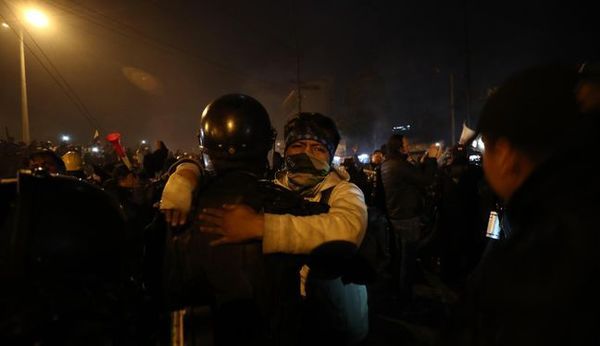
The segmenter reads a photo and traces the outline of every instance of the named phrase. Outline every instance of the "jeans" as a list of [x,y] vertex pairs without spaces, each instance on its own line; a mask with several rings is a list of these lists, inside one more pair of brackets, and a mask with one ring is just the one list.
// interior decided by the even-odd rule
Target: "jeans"
[[388,221],[384,213],[375,207],[368,207],[368,226],[367,230],[375,239],[377,246],[377,259],[380,261],[385,262],[389,261],[390,255],[390,237],[388,229]]
[[392,280],[393,288],[401,301],[406,304],[411,301],[413,297],[413,288],[417,266],[417,255],[418,243],[421,237],[422,224],[419,217],[407,219],[399,220],[390,219],[393,232],[393,237],[394,255],[392,261]]
[[340,278],[332,279],[323,279],[313,278],[309,275],[307,282],[307,297],[305,303],[303,334],[301,344],[306,345],[314,344],[319,345],[323,344],[338,345],[356,345],[366,338],[369,328],[368,314],[367,289],[365,285],[353,284],[344,284]]

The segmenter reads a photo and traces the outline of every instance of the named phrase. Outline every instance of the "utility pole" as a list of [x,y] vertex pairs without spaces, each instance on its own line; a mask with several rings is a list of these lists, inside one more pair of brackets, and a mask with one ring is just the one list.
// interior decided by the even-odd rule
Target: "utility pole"
[[471,53],[469,29],[469,21],[468,4],[468,0],[463,0],[464,18],[464,24],[465,46],[465,78],[466,90],[465,94],[466,100],[466,111],[465,118],[467,125],[471,125],[470,119],[471,113]]
[[293,34],[295,39],[296,57],[296,83],[297,101],[298,113],[302,113],[302,95],[300,75],[301,71],[301,58],[299,38],[299,16],[295,13],[294,0],[290,0],[290,10],[291,22],[293,22],[293,26],[294,30]]
[[[297,92],[298,104],[298,113],[302,113],[302,94],[301,90],[300,69],[300,55],[299,48],[298,48],[297,49],[297,59],[296,66],[297,64],[296,75]],[[298,44],[297,43],[297,48],[298,46]]]
[[454,73],[450,73],[449,77],[450,93],[450,125],[451,135],[450,137],[452,142],[452,146],[456,144],[456,132],[455,125],[456,127],[455,112],[455,102],[454,79]]

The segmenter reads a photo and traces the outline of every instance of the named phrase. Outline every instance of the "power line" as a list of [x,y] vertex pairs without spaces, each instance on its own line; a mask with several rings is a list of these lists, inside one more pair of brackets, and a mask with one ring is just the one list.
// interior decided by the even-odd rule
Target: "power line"
[[[270,37],[273,41],[272,42],[277,44],[289,51],[292,52],[296,49],[282,38],[274,34],[274,32],[264,31],[266,30],[260,30],[262,36],[266,36]],[[230,10],[226,15],[236,23],[240,23],[247,28],[257,30],[258,28],[255,23],[250,22],[245,18],[248,16],[238,16],[233,13],[232,14]],[[162,11],[167,11],[173,13],[173,11],[170,7],[162,6],[154,1],[144,3],[150,4]],[[224,13],[222,7],[212,7],[222,14]]]
[[[121,22],[109,16],[81,5],[77,6],[82,10],[82,14],[64,5],[52,2],[48,3],[72,15],[97,25],[105,29],[116,33],[128,39],[141,38],[143,42],[154,46],[164,50],[181,54],[203,62],[235,75],[242,76],[246,79],[255,81],[279,89],[283,87],[288,88],[287,84],[276,85],[275,83],[252,77],[243,71],[235,69],[220,63],[204,57],[200,57],[172,44],[163,42],[147,35],[133,26]],[[93,116],[86,105],[70,85],[52,61],[46,54],[31,34],[21,25],[24,31],[40,53],[43,59],[38,56],[30,45],[24,42],[27,49],[50,76],[68,98],[75,106],[83,117],[95,128],[102,128],[97,120]],[[6,0],[1,0],[6,8],[10,11],[14,18],[18,18]],[[97,18],[103,17],[109,24]],[[11,28],[14,33],[19,36],[15,29]]]
[[[96,129],[101,128],[98,121],[93,116],[80,98],[60,72],[56,66],[52,62],[35,40],[31,34],[21,22],[7,3],[6,0],[3,0],[3,3],[15,18],[21,28],[35,45],[51,68],[50,70],[30,46],[24,42],[24,44],[29,51],[40,64],[44,70],[48,73],[59,86],[66,95],[75,105],[87,121]],[[13,28],[13,32],[18,35]]]
[[[268,86],[274,89],[287,88],[287,84],[283,85],[255,77],[246,72],[221,63],[203,56],[199,56],[177,46],[160,40],[150,36],[136,28],[128,24],[122,22],[96,10],[87,7],[81,4],[76,5],[82,12],[78,12],[68,6],[47,0],[47,2],[63,11],[101,27],[107,30],[115,32],[126,38],[134,40],[137,38],[141,38],[143,42],[163,50],[180,54],[193,59],[197,60],[231,74],[248,80],[252,80]],[[112,23],[108,24],[97,18],[100,17]]]
[[89,123],[93,125],[97,128],[101,127],[100,126],[97,120],[91,113],[85,104],[63,76],[53,62],[49,58],[45,53],[43,49],[39,46],[37,42],[33,37],[28,31],[24,29],[24,31],[29,37],[39,51],[46,60],[50,66],[55,72],[59,80],[63,83],[67,90],[71,93],[73,97],[79,105],[84,115],[91,122]]
[[[37,55],[30,45],[24,41],[23,44],[35,59],[57,84],[67,97],[75,106],[81,114],[90,124],[95,129],[103,129],[95,118],[91,114],[83,102],[67,81],[37,43],[31,34],[27,31],[13,11],[7,3],[6,0],[2,0],[3,4],[11,13],[20,27],[34,43],[34,44],[46,60],[46,63]],[[20,39],[20,36],[16,29],[10,26],[11,31]],[[0,14],[4,21],[7,21],[5,17]],[[51,68],[46,67],[47,62]],[[54,72],[50,70],[54,68]]]
[[82,110],[84,115],[89,122],[97,128],[99,128],[99,122],[94,117],[79,96],[73,89],[68,82],[62,75],[59,70],[49,57],[46,54],[28,30],[22,25],[23,30],[34,44],[39,51],[50,66],[55,72],[59,79],[74,98]]

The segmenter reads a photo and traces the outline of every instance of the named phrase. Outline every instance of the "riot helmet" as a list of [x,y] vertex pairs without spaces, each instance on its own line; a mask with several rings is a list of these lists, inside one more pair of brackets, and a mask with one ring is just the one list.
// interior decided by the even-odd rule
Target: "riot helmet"
[[229,94],[220,97],[210,103],[203,111],[200,122],[200,130],[198,135],[200,147],[203,153],[209,156],[211,161],[218,166],[218,162],[256,162],[260,160],[266,160],[267,154],[272,147],[277,134],[272,127],[267,111],[257,100],[249,96],[241,94]]
[[67,172],[78,171],[82,170],[83,169],[83,165],[81,155],[75,151],[69,151],[61,157],[65,165],[66,169]]
[[66,170],[65,164],[59,155],[57,155],[54,151],[50,150],[39,150],[30,154],[28,158],[28,168],[33,171],[39,172],[43,171],[54,174],[64,174]]

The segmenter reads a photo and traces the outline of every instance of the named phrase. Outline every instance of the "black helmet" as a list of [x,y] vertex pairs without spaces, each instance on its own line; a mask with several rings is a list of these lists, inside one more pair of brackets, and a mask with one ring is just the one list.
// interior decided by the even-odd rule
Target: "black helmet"
[[33,170],[45,170],[52,173],[66,174],[66,167],[64,162],[60,156],[53,151],[48,149],[44,149],[35,151],[29,155],[29,168]]
[[232,161],[254,159],[265,159],[268,152],[272,147],[276,134],[272,127],[267,111],[257,100],[249,96],[241,94],[227,94],[211,102],[204,110],[200,122],[199,142],[201,150],[210,156],[212,160],[228,160]]

